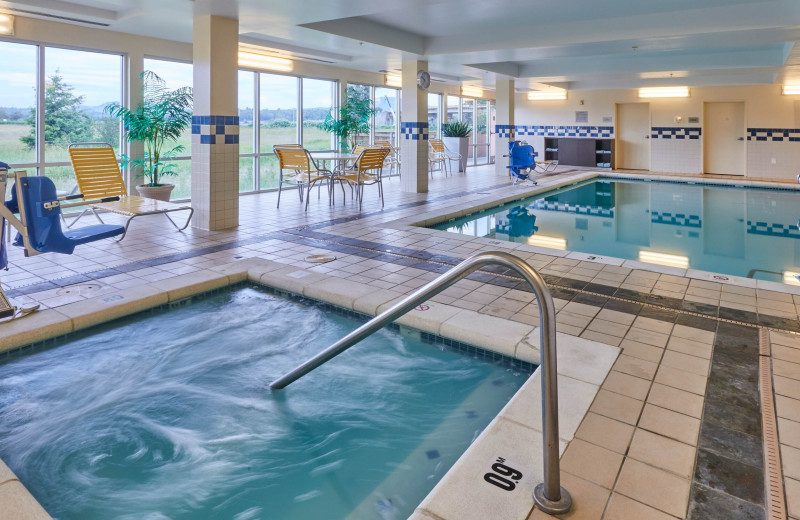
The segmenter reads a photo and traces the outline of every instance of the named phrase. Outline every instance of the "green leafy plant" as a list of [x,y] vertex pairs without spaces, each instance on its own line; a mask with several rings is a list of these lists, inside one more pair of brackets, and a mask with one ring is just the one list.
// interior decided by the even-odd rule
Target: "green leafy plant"
[[[80,109],[85,96],[77,96],[73,94],[74,88],[65,82],[57,69],[45,84],[45,118],[44,122],[46,143],[65,143],[87,141],[92,138],[92,118]],[[25,120],[25,124],[30,125],[31,129],[29,135],[24,136],[19,139],[30,149],[34,149],[36,142],[36,109],[32,108],[29,115]]]
[[160,177],[167,175],[177,175],[172,165],[164,161],[172,160],[185,148],[175,144],[183,132],[191,125],[192,107],[192,87],[184,87],[173,90],[168,89],[165,81],[152,71],[144,71],[141,76],[143,84],[143,101],[135,108],[129,109],[117,103],[106,106],[104,110],[112,116],[120,118],[127,132],[126,136],[127,142],[143,142],[145,150],[143,158],[131,158],[123,154],[122,166],[130,166],[139,172],[135,176],[144,176],[152,187],[161,186]]
[[325,119],[319,126],[323,130],[331,133],[339,138],[339,144],[344,151],[355,147],[358,134],[364,134],[369,133],[369,120],[376,112],[369,98],[369,91],[367,87],[348,86],[346,93],[346,101],[337,109],[332,107]]
[[453,120],[454,121],[450,121],[442,126],[442,132],[444,137],[468,137],[471,132],[472,132],[472,128],[468,124]]

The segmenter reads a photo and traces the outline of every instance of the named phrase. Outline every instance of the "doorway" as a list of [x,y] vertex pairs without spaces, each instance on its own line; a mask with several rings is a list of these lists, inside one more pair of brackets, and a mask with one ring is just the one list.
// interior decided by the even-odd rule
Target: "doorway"
[[704,102],[703,140],[704,174],[745,175],[746,169],[745,112],[745,102]]
[[650,170],[650,140],[651,128],[649,103],[621,103],[616,105],[617,128],[616,137],[616,168],[639,170]]

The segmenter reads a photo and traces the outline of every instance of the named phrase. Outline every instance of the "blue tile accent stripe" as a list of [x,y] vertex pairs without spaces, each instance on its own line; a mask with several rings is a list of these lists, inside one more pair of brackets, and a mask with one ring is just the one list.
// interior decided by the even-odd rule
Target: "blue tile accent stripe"
[[751,234],[800,239],[800,231],[796,225],[788,225],[777,223],[755,222],[747,220],[747,233]]
[[514,125],[499,125],[499,124],[495,126],[495,132],[499,138],[505,138],[510,139],[514,138],[515,134],[515,129]]
[[682,139],[699,140],[703,130],[699,127],[651,127],[651,139]]
[[669,212],[665,212],[651,211],[651,222],[656,223],[667,224],[686,227],[701,228],[702,226],[701,216],[680,214],[673,214]]
[[751,141],[761,141],[784,142],[800,142],[800,129],[757,128],[748,128],[747,131],[748,135],[746,140]]
[[[210,115],[206,116],[196,115],[192,115],[192,135],[199,135],[201,144],[239,144],[239,116],[232,116]],[[218,141],[216,136],[220,136]]]
[[409,140],[428,140],[429,124],[428,122],[401,122],[400,127],[400,132],[404,139]]
[[528,136],[559,137],[612,138],[614,134],[614,126],[565,126],[543,125],[515,125],[515,132],[517,137]]
[[537,200],[532,204],[533,209],[588,215],[614,218],[614,209],[590,206],[586,205],[572,204],[542,200]]

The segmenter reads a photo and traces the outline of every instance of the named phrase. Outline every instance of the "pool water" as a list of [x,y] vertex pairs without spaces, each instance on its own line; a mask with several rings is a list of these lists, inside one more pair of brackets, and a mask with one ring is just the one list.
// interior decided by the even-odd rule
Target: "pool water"
[[317,519],[372,518],[383,520],[406,518],[523,383],[529,373],[432,346],[396,331],[384,329],[284,390],[269,392],[268,383],[358,326],[358,321],[304,301],[272,295],[251,286],[210,296],[178,308],[116,322],[53,348],[14,357],[0,366],[0,456],[56,519]]
[[523,201],[434,226],[451,232],[545,246],[554,244],[559,248],[602,256],[645,261],[640,255],[644,252],[670,256],[666,265],[679,265],[685,261],[689,268],[731,275],[783,282],[785,272],[800,272],[800,190],[776,190],[752,188],[736,188],[678,183],[602,180],[593,180],[539,195]]

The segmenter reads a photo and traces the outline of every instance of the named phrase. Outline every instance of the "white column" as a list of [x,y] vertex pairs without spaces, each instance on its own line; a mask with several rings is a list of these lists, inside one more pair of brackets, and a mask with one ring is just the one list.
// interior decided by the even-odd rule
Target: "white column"
[[419,71],[427,71],[428,61],[412,60],[407,60],[402,62],[402,98],[400,131],[401,163],[401,190],[405,192],[420,193],[426,193],[428,189],[428,120],[427,91],[417,87],[417,75]]
[[[144,69],[144,55],[140,52],[133,52],[128,55],[127,62],[127,75],[128,79],[127,104],[128,107],[137,107],[143,100],[142,81],[141,76]],[[143,177],[135,177],[135,174],[130,167],[124,171],[126,186],[129,194],[137,195],[135,186],[143,183]],[[139,158],[144,156],[144,144],[140,141],[128,143],[125,152],[130,158]]]
[[508,174],[508,158],[503,156],[508,154],[508,142],[514,140],[514,114],[515,92],[515,80],[496,80],[496,108],[495,137],[496,141],[495,170],[497,174]]
[[194,17],[193,54],[194,76],[194,113],[192,119],[192,181],[191,186],[192,202],[195,212],[192,225],[200,229],[217,230],[238,227],[239,143],[238,90],[238,20],[219,16],[202,15]]

